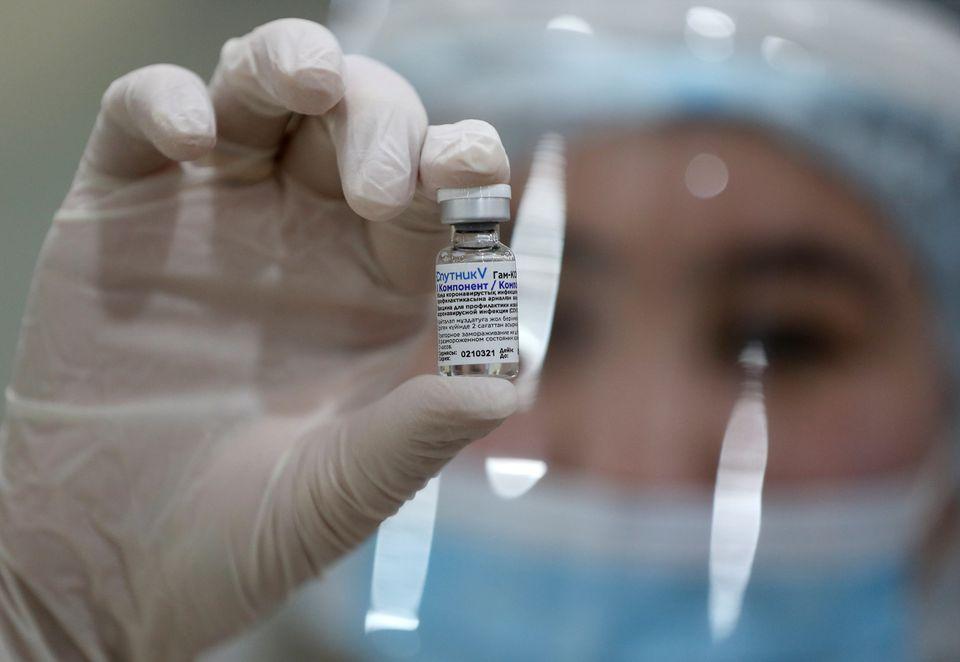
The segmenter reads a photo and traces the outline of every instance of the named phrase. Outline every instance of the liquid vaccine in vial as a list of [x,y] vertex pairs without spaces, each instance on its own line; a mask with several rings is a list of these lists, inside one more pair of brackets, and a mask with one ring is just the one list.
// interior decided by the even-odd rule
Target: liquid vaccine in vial
[[499,224],[510,219],[511,186],[503,184],[480,187],[439,189],[437,193],[443,223],[451,225],[451,244],[437,254],[436,281],[438,335],[438,368],[441,375],[481,375],[513,378],[519,374],[517,268],[513,252],[499,240]]

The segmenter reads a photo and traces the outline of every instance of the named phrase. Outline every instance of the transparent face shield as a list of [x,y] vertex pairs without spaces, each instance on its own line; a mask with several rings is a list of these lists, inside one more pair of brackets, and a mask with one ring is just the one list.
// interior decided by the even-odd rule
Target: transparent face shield
[[[415,659],[875,659],[960,650],[948,624],[960,614],[959,600],[934,589],[953,581],[958,543],[948,515],[957,473],[952,411],[954,313],[943,305],[944,277],[959,259],[931,258],[929,248],[956,234],[951,195],[937,185],[953,136],[936,141],[915,130],[903,107],[959,126],[945,114],[954,92],[930,81],[956,77],[960,41],[928,17],[909,17],[890,2],[667,2],[650,3],[445,3],[401,7],[386,3],[333,3],[329,23],[346,48],[384,60],[412,81],[435,124],[477,117],[497,127],[512,161],[515,223],[507,240],[518,258],[522,412],[464,453],[381,528],[378,537],[295,603],[278,634],[363,660],[403,655]],[[423,371],[433,372],[430,340],[423,349]]]

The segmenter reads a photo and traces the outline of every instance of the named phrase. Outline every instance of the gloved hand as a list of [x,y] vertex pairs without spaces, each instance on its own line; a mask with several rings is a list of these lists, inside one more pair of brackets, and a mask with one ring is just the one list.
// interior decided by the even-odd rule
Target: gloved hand
[[514,387],[503,379],[419,377],[403,382],[414,350],[432,324],[432,278],[435,253],[446,240],[433,197],[437,187],[506,183],[510,168],[495,129],[477,120],[430,128],[417,94],[397,73],[363,56],[343,56],[329,31],[309,21],[282,19],[226,44],[209,90],[194,73],[167,64],[143,68],[117,80],[108,90],[72,189],[54,220],[36,266],[8,395],[0,492],[0,620],[8,651],[38,659],[184,659],[249,623],[372,532],[467,443],[489,432],[517,406]]

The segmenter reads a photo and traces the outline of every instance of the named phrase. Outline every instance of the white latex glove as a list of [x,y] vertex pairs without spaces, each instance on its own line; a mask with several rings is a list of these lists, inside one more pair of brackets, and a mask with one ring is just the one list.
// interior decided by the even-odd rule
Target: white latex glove
[[432,278],[435,253],[447,239],[432,198],[437,186],[481,185],[509,181],[507,158],[494,128],[477,120],[428,129],[425,110],[411,86],[384,65],[360,56],[342,56],[333,35],[316,23],[282,19],[226,44],[209,90],[194,73],[167,64],[134,71],[110,86],[71,191],[53,223],[37,264],[18,347],[3,437],[0,494],[0,624],[9,652],[36,659],[183,660],[250,623],[371,533],[466,444],[490,431],[517,406],[514,386],[500,379],[420,376],[403,383],[413,350],[432,323]]

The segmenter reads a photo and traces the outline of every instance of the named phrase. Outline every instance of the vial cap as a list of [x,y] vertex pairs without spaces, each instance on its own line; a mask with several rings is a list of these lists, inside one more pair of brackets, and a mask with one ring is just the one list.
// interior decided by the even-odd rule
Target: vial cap
[[441,221],[446,224],[497,222],[509,221],[510,215],[511,186],[506,184],[498,184],[478,187],[456,188],[442,188],[437,190],[437,199],[440,205]]
[[454,188],[441,188],[437,190],[437,201],[441,203],[448,200],[461,199],[486,198],[498,198],[511,199],[511,186],[508,184],[497,184],[491,185],[474,187]]

